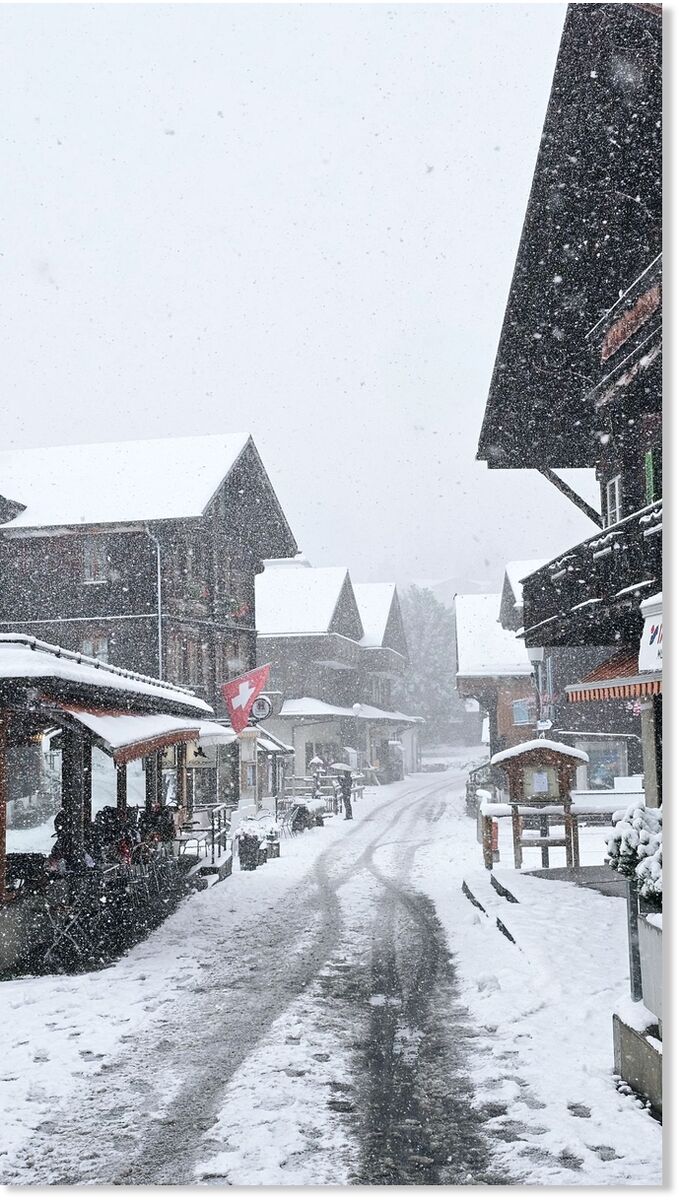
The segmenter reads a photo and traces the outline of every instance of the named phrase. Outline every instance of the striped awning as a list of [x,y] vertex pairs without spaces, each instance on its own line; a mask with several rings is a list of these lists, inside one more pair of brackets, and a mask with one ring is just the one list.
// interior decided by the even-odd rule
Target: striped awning
[[662,674],[658,672],[640,673],[638,667],[638,652],[626,650],[600,664],[579,683],[565,687],[568,702],[576,703],[599,700],[634,699],[662,693]]

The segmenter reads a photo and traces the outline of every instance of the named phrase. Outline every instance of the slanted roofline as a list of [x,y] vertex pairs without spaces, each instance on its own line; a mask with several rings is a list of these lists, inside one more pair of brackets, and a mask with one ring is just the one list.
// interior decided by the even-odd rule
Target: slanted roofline
[[493,468],[575,468],[595,465],[599,453],[594,408],[582,401],[588,390],[590,367],[586,335],[624,289],[659,254],[661,237],[661,184],[662,32],[657,9],[641,4],[573,4],[568,8],[476,456]]

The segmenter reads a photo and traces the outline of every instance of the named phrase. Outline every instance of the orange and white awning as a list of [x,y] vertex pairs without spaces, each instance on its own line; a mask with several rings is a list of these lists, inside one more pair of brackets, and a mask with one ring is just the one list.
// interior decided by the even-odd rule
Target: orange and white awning
[[565,687],[568,702],[576,703],[600,700],[635,699],[662,693],[662,675],[661,671],[639,673],[639,652],[626,649],[601,664],[591,672],[579,683]]

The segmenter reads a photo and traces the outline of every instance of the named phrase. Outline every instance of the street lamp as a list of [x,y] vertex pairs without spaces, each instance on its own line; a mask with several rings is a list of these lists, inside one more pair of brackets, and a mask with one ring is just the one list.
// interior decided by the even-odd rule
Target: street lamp
[[359,749],[360,739],[359,728],[360,730],[359,722],[362,706],[359,702],[355,702],[352,706],[355,718],[355,734],[357,763],[357,768],[360,769],[360,753]]

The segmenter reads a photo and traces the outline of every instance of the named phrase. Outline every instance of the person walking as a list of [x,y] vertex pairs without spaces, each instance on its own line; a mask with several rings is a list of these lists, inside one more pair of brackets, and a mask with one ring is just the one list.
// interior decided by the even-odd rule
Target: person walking
[[345,814],[345,820],[349,820],[353,819],[352,804],[352,777],[350,771],[345,771],[341,774],[339,786]]

